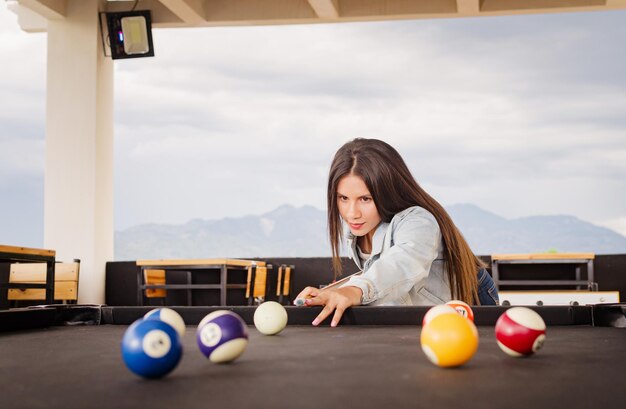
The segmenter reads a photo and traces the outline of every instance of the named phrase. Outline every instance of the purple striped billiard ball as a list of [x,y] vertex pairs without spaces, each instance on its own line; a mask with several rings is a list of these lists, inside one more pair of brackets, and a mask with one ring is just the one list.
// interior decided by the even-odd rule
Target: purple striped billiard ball
[[201,321],[197,328],[197,343],[201,351],[211,362],[218,363],[223,363],[230,362],[236,359],[245,351],[248,341],[248,333],[246,323],[236,314],[230,311],[220,310],[209,314]]

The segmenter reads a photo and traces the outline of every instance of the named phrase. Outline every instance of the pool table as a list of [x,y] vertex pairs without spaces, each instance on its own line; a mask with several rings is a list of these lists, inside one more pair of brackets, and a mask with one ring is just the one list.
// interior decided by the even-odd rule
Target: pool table
[[528,358],[512,358],[501,352],[495,341],[494,323],[506,307],[474,307],[480,338],[479,350],[469,363],[457,369],[441,369],[430,363],[420,348],[420,323],[428,307],[354,307],[348,310],[339,327],[309,325],[318,312],[318,308],[288,307],[289,326],[277,336],[263,336],[251,325],[249,329],[249,344],[244,354],[232,364],[211,364],[198,350],[195,340],[195,326],[207,313],[220,309],[229,309],[239,314],[248,324],[252,323],[254,307],[172,307],[182,315],[188,325],[183,341],[184,355],[178,367],[166,377],[158,380],[145,380],[129,372],[121,360],[120,343],[126,327],[152,307],[58,306],[0,311],[0,378],[2,386],[0,397],[3,408],[159,408],[359,408],[363,409],[414,408],[622,408],[626,407],[626,303],[607,306],[535,307],[548,325],[547,340],[542,350]]

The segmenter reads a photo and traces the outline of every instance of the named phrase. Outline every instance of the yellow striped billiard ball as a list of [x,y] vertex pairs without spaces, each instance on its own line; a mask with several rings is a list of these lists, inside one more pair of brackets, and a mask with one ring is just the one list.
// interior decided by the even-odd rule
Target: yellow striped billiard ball
[[454,367],[462,365],[471,359],[477,350],[479,339],[477,330],[473,322],[456,313],[454,314],[443,314],[435,317],[426,325],[422,329],[420,340],[423,351],[431,362],[441,367]]

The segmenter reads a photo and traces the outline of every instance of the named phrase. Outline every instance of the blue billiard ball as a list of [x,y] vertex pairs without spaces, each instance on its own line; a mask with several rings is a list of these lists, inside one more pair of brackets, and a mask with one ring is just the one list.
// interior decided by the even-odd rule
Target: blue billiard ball
[[218,363],[224,363],[232,361],[236,359],[245,351],[248,341],[248,333],[246,324],[238,315],[230,311],[220,310],[207,315],[198,326],[196,335],[197,339],[197,343],[202,353],[213,362]]
[[126,365],[133,373],[146,378],[157,378],[165,376],[177,366],[182,356],[182,346],[180,338],[177,332],[171,325],[159,320],[146,320],[142,319],[134,322],[124,333],[121,346],[123,359]]

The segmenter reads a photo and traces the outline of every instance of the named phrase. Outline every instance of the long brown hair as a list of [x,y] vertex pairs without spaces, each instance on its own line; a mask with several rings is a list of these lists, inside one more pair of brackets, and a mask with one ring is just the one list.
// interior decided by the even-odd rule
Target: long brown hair
[[477,287],[477,271],[484,267],[484,263],[474,255],[468,244],[443,207],[418,185],[399,153],[387,143],[374,139],[357,138],[343,145],[336,153],[329,172],[327,197],[328,213],[328,224],[335,276],[341,275],[340,247],[343,234],[343,228],[337,204],[337,187],[340,180],[347,175],[355,175],[362,178],[372,196],[379,214],[383,222],[390,222],[394,215],[412,206],[419,206],[430,212],[435,218],[442,233],[445,261],[453,298],[472,304],[478,304]]

